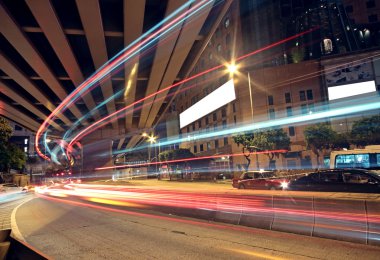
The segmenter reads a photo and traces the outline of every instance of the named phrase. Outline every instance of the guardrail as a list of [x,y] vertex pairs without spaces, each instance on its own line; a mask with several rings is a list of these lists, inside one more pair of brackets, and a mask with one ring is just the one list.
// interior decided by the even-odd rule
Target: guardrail
[[[343,199],[293,196],[283,195],[238,195],[241,196],[239,205],[236,205],[237,195],[231,195],[221,194],[215,196],[213,200],[212,205],[208,204],[208,208],[202,208],[203,202],[195,199],[193,208],[179,207],[153,207],[158,211],[179,215],[245,226],[312,236],[339,240],[380,246],[380,201],[374,201],[363,199]],[[230,205],[228,196],[231,196],[231,200],[235,203]]]

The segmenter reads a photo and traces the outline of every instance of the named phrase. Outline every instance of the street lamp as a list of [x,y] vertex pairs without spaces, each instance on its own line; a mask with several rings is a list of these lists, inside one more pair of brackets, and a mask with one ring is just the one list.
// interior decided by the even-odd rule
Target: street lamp
[[[251,118],[251,122],[253,125],[254,121],[253,104],[252,91],[251,80],[249,71],[245,71],[246,74],[247,72],[248,86],[250,100]],[[230,77],[233,78],[233,75],[238,72],[238,66],[233,62],[230,63],[226,65],[226,66],[230,74]],[[257,169],[259,169],[259,164],[257,150],[260,149],[256,147],[252,147],[253,148],[255,148],[256,152],[255,151],[256,163]],[[251,149],[251,147],[250,148],[248,149]]]

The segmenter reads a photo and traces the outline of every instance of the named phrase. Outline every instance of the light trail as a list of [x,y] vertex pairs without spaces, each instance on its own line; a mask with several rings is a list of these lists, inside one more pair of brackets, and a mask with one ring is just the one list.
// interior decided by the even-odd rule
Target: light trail
[[[365,234],[367,225],[380,225],[380,215],[368,215],[367,219],[364,213],[354,209],[345,212],[333,211],[336,201],[319,201],[318,210],[310,207],[310,198],[304,197],[294,197],[298,202],[289,204],[289,199],[293,199],[291,192],[283,191],[281,196],[275,197],[277,207],[273,205],[273,195],[254,195],[247,193],[230,193],[210,191],[205,192],[195,191],[186,191],[175,189],[146,188],[135,186],[122,186],[82,184],[74,184],[72,185],[65,185],[65,189],[58,187],[37,190],[38,196],[45,195],[62,198],[74,198],[98,203],[89,207],[100,208],[107,210],[114,210],[115,208],[104,207],[99,205],[119,206],[116,210],[125,211],[119,207],[140,208],[147,208],[165,212],[173,210],[180,215],[188,215],[195,212],[201,215],[207,213],[212,215],[225,214],[232,216],[241,215],[246,218],[253,217],[268,218],[274,221],[274,217],[283,224],[295,224],[308,230],[312,226],[329,230],[336,233],[348,231]],[[89,204],[75,201],[64,200],[43,196],[45,198],[81,206]],[[314,219],[318,219],[318,223],[314,223]],[[372,233],[379,235],[378,231]]]
[[[174,84],[162,89],[135,102],[101,119],[87,127],[81,131],[70,141],[69,146],[73,143],[86,136],[88,131],[89,131],[97,125],[105,121],[114,117],[118,114],[142,102],[159,94],[167,91],[173,88],[211,72],[225,67],[224,63],[219,65],[214,67],[182,80]],[[264,47],[242,56],[236,59],[241,60],[242,58],[246,58],[256,54],[262,51],[264,51],[292,40],[316,30],[318,29],[314,28],[298,34],[287,38],[280,41]]]
[[[162,36],[166,33],[170,32],[174,27],[180,24],[207,6],[214,2],[214,0],[206,0],[200,1],[189,9],[176,17],[175,16],[195,1],[191,0],[178,9],[146,33],[144,34],[123,50],[107,63],[100,68],[88,79],[78,87],[68,96],[64,100],[45,120],[37,131],[35,142],[36,151],[38,155],[47,160],[51,160],[39,150],[39,139],[41,134],[47,126],[59,112],[61,112],[78,99],[83,92],[88,90],[94,83],[100,80],[117,67],[126,61],[126,59],[131,58],[131,54],[135,54],[141,51],[141,47],[145,44],[144,48],[155,41],[155,36]],[[138,44],[135,47],[134,44]],[[174,16],[175,18],[171,20]],[[153,31],[157,29],[154,33]]]
[[[211,139],[212,138],[244,133],[256,131],[288,125],[304,124],[308,122],[313,122],[324,121],[328,118],[332,118],[347,115],[370,111],[380,109],[380,99],[377,95],[373,97],[369,97],[352,99],[348,101],[337,102],[326,105],[315,106],[315,110],[320,110],[320,112],[314,112],[310,114],[287,117],[248,124],[241,125],[236,127],[223,129],[218,131],[214,131],[209,133],[193,132],[190,137],[185,137],[169,140],[161,140],[159,144],[152,144],[151,147],[163,146],[167,146],[175,144],[184,143],[195,140]],[[120,150],[118,153],[123,153],[141,150],[149,146],[141,146],[136,148]]]
[[[156,162],[145,163],[139,164],[121,165],[117,166],[101,167],[94,169],[97,170],[103,170],[120,168],[124,168],[140,166],[158,165],[162,164],[175,163],[193,161],[218,158],[227,157],[243,156],[245,154],[243,153],[236,153],[234,154],[221,154],[209,156],[196,157],[190,158],[172,160]],[[253,152],[250,154],[259,154],[278,153],[285,153],[288,151],[284,149],[279,149],[281,150],[273,150],[267,151]]]

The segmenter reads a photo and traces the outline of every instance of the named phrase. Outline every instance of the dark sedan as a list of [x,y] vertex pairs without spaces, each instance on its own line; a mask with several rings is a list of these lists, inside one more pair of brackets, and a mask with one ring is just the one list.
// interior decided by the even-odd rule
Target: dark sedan
[[290,183],[288,188],[291,190],[308,191],[342,192],[369,193],[380,193],[380,176],[374,172],[366,170],[358,169],[334,169],[330,170],[326,170],[311,173],[306,176],[302,177],[297,180]]

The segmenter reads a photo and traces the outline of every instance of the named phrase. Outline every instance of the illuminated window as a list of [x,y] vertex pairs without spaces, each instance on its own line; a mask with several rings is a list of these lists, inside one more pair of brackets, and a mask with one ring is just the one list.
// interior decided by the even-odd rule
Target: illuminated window
[[24,147],[24,152],[27,153],[28,151],[28,147]]
[[28,144],[28,139],[24,139],[24,143],[25,145]]
[[226,18],[224,24],[225,28],[228,28],[230,24],[230,19],[228,18]]
[[207,150],[210,150],[211,148],[211,143],[209,142],[207,142]]

